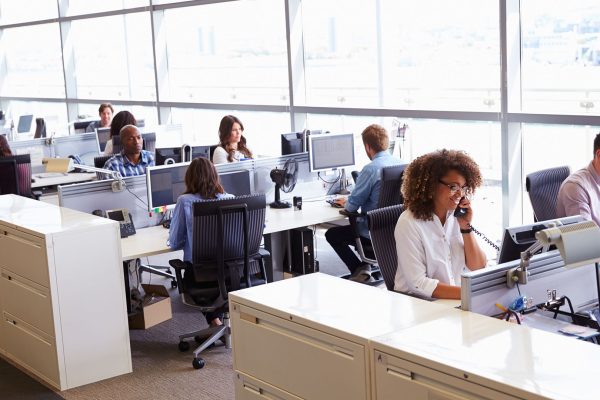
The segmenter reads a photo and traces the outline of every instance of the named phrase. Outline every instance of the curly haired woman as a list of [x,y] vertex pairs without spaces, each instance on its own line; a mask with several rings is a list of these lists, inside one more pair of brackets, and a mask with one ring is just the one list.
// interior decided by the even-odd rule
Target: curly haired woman
[[[468,197],[481,185],[482,179],[478,166],[465,152],[443,149],[418,157],[407,168],[404,173],[402,191],[406,211],[402,213],[396,225],[394,233],[398,258],[398,266],[395,278],[395,290],[424,297],[460,299],[461,274],[465,268],[472,270],[483,268],[486,264],[486,256],[479,246],[472,232],[471,225],[473,211]],[[454,212],[458,205],[466,211],[462,216],[455,217]]]

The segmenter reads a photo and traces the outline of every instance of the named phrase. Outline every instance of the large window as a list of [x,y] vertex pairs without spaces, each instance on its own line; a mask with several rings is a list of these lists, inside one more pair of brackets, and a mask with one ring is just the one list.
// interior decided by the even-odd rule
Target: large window
[[[149,0],[104,0],[100,1],[80,0],[69,0],[63,3],[67,4],[67,8],[62,14],[71,16],[88,13],[92,13],[117,10],[145,6],[149,6]],[[51,1],[45,0],[47,2]]]
[[0,3],[0,24],[3,25],[55,18],[58,16],[58,9],[56,1],[42,0],[2,0]]
[[152,43],[147,39],[151,36],[150,19],[148,13],[134,13],[121,16],[113,16],[94,19],[84,19],[71,22],[70,38],[73,46],[73,61],[78,98],[87,99],[146,100],[156,100]]
[[496,2],[478,0],[402,2],[387,0],[372,2],[353,0],[344,2],[345,13],[339,13],[340,2],[332,0],[304,0],[302,6],[305,60],[306,104],[351,107],[378,107],[412,109],[441,109],[495,111],[499,110],[500,66],[498,8]]
[[[0,41],[0,49],[4,50],[4,64],[4,77],[0,76],[0,96],[12,96],[45,98],[52,97],[65,97],[65,92],[61,52],[59,27],[57,23],[52,23],[7,29],[3,30]],[[0,71],[3,69],[0,65]]]
[[522,106],[524,111],[542,113],[581,114],[600,114],[600,3],[593,0],[581,0],[570,2],[555,0],[521,0],[522,36],[522,79],[523,93]]
[[220,103],[289,104],[284,1],[245,0],[201,6],[164,10],[164,23],[166,29],[168,76],[160,99],[183,102]]

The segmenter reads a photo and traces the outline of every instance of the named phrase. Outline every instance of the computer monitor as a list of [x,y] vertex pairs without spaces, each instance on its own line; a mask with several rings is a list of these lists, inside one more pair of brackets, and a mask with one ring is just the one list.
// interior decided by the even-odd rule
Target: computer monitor
[[251,190],[250,173],[248,170],[243,170],[227,173],[223,173],[219,174],[220,181],[224,189],[227,193],[236,195],[237,196],[247,195],[251,194]]
[[[148,208],[151,212],[156,208],[160,207],[173,208],[177,202],[177,198],[185,191],[185,175],[190,162],[159,166],[147,167],[146,174],[148,197]],[[226,192],[238,196],[251,194],[250,173],[248,170],[242,170],[229,173],[224,173],[219,175],[222,184]]]
[[498,258],[497,263],[500,264],[515,260],[520,259],[521,253],[529,248],[532,244],[536,242],[535,233],[546,228],[550,227],[552,223],[556,223],[560,225],[568,225],[583,221],[583,217],[578,215],[567,217],[559,218],[552,220],[537,222],[533,224],[506,228],[505,230]]
[[347,167],[355,165],[354,142],[354,136],[351,132],[344,134],[312,134],[308,136],[309,158],[309,163],[310,171],[322,171]]
[[191,149],[191,159],[194,159],[200,157],[210,159],[210,147],[212,146],[192,146]]
[[30,114],[28,115],[21,115],[19,118],[17,128],[17,133],[26,133],[30,132],[32,128],[33,117],[34,116]]
[[155,165],[166,165],[180,163],[183,161],[181,151],[182,151],[181,147],[173,147],[169,148],[157,148],[155,151]]
[[103,153],[105,149],[106,145],[106,144],[110,138],[110,127],[106,128],[97,128],[96,130],[97,140],[98,138],[99,153]]
[[303,139],[304,135],[303,132],[297,132],[295,133],[286,133],[281,135],[281,155],[295,154],[304,152]]

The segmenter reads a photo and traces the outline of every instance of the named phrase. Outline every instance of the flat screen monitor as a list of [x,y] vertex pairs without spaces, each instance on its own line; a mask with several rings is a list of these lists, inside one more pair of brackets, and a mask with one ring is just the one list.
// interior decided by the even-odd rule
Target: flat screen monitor
[[281,135],[281,154],[284,155],[295,154],[304,152],[303,139],[303,132],[297,132],[295,133],[286,133]]
[[155,151],[155,165],[164,165],[180,163],[183,161],[181,151],[181,147],[173,147],[169,148],[157,148]]
[[219,174],[220,181],[224,189],[227,193],[233,194],[237,196],[247,195],[251,194],[250,172],[246,170],[224,173]]
[[30,132],[32,128],[33,116],[33,115],[29,114],[31,115],[21,115],[19,118],[17,128],[17,133],[26,133]]
[[[150,212],[158,207],[174,208],[178,198],[185,190],[185,175],[190,162],[160,166],[148,167],[146,173],[148,196],[148,208]],[[224,173],[219,175],[222,184],[226,192],[237,196],[251,194],[250,173],[248,170],[242,170],[229,173]]]
[[191,149],[191,159],[194,159],[200,157],[210,159],[210,147],[212,146],[192,146]]
[[97,128],[96,132],[98,140],[98,147],[99,153],[103,153],[105,149],[107,143],[110,137],[110,129],[109,127],[107,128]]
[[552,220],[537,222],[533,224],[506,228],[505,230],[498,258],[498,264],[500,264],[515,260],[520,259],[521,253],[529,248],[532,244],[536,242],[535,233],[541,230],[551,227],[553,222],[562,225],[568,225],[583,221],[583,217],[578,215],[567,217],[559,218]]
[[350,133],[344,134],[312,134],[308,136],[309,156],[309,166],[311,171],[322,171],[347,167],[355,165],[354,142],[354,135]]

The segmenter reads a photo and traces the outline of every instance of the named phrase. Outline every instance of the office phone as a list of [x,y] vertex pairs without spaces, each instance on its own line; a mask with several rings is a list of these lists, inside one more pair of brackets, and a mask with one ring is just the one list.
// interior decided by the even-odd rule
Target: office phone
[[131,215],[126,208],[121,209],[116,209],[103,211],[101,210],[96,210],[92,213],[95,215],[107,218],[119,222],[121,239],[135,234],[136,232],[134,224],[133,224]]

